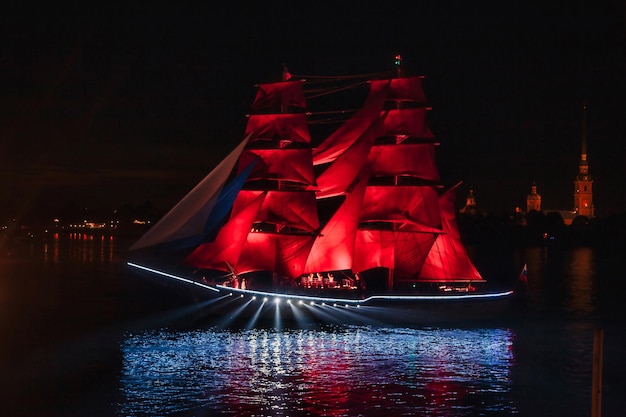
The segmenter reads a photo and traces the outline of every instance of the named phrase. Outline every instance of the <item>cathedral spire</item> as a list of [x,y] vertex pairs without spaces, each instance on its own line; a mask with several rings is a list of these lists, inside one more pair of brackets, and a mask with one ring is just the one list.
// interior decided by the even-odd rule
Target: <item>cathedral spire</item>
[[575,188],[574,195],[574,211],[579,215],[587,216],[591,218],[594,217],[594,211],[592,187],[593,181],[589,173],[589,165],[587,159],[587,145],[586,118],[587,106],[585,101],[583,107],[582,138],[582,142],[581,159],[579,165],[579,172],[574,181]]
[[582,142],[581,159],[579,165],[579,176],[587,176],[589,173],[589,168],[587,160],[587,148],[586,125],[586,115],[587,107],[586,100],[583,104],[583,111],[582,134]]

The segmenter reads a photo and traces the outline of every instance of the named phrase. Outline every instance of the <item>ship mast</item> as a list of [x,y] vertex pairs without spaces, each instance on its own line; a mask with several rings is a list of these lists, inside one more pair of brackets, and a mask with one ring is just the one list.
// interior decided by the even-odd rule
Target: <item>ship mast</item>
[[[402,58],[400,54],[395,56],[394,63],[396,67],[396,77],[400,78],[404,77],[404,68]],[[394,284],[394,280],[395,268],[392,266],[390,266],[387,271],[388,272],[387,279],[387,286],[389,292],[393,291]],[[396,173],[393,177],[393,182],[394,186],[399,186],[399,177]],[[398,134],[395,134],[395,143],[396,145],[400,143],[402,139]],[[396,100],[394,104],[396,109],[401,109],[401,104],[399,100]],[[392,223],[392,227],[394,231],[398,229],[398,225],[396,223]],[[395,257],[395,252],[393,256]]]
[[[396,75],[398,79],[404,77],[404,69],[401,55],[399,54],[395,56]],[[390,292],[393,290],[394,282],[394,267],[390,266],[388,269],[387,282],[387,287]],[[394,185],[397,186],[399,182],[399,178],[398,175],[394,175]],[[395,104],[396,110],[401,108],[399,101],[396,101]],[[398,145],[400,139],[396,133],[395,141]],[[394,230],[398,227],[396,223],[391,223]]]
[[404,76],[404,68],[402,58],[400,54],[399,54],[395,56],[395,63],[397,75],[398,78],[400,78]]

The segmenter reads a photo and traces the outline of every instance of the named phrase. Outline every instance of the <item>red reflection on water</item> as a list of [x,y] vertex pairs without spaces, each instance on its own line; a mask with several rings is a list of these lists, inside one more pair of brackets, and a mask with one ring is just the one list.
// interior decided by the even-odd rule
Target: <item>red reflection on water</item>
[[[239,333],[217,332],[149,335],[132,340],[123,349],[126,366],[122,386],[129,397],[125,405],[128,412],[149,408],[154,411],[170,409],[185,410],[205,401],[208,409],[235,415],[308,415],[331,416],[362,415],[366,416],[421,415],[448,417],[473,414],[482,415],[485,408],[497,409],[508,415],[517,413],[515,404],[510,401],[510,366],[513,359],[512,342],[513,335],[510,331],[497,329],[459,330],[351,329],[345,333],[329,333],[322,331],[272,332],[256,330]],[[163,385],[163,381],[177,382]]]
[[595,294],[594,287],[594,277],[595,273],[594,264],[594,253],[592,248],[577,248],[572,250],[569,268],[570,277],[569,284],[569,299],[567,305],[568,310],[576,312],[580,312],[589,313],[594,311],[594,298]]
[[349,409],[348,404],[350,397],[351,385],[347,383],[348,380],[339,377],[333,378],[328,376],[333,376],[350,375],[350,371],[353,367],[350,360],[350,356],[341,350],[337,349],[323,352],[325,359],[317,362],[315,354],[309,356],[306,367],[303,373],[304,382],[309,386],[309,388],[303,399],[303,409],[309,411],[313,415],[320,410],[325,410],[324,415],[331,416],[345,416]]
[[43,245],[44,259],[46,262],[59,263],[62,259],[74,261],[79,261],[83,263],[111,263],[114,261],[115,237],[112,235],[94,235],[90,234],[73,232],[66,235],[61,235],[58,233],[54,233],[50,242],[46,241]]

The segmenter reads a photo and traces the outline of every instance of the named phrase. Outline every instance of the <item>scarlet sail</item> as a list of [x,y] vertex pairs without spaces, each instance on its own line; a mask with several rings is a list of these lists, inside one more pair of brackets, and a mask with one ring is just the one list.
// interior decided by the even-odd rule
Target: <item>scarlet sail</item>
[[445,233],[439,235],[430,250],[426,261],[420,271],[419,277],[420,281],[432,281],[439,282],[444,278],[448,281],[468,281],[479,282],[484,280],[470,259],[464,246],[457,226],[454,214],[454,206],[455,192],[458,187],[458,185],[450,189],[440,196],[439,202],[442,209],[443,229]]
[[230,218],[214,241],[203,244],[186,258],[186,263],[199,268],[227,271],[232,267],[240,273],[266,271],[293,279],[302,274],[309,252],[319,228],[315,192],[310,189],[315,183],[309,132],[306,122],[304,94],[301,81],[285,81],[259,85],[253,108],[254,113],[249,117],[246,129],[250,139],[239,160],[238,173],[250,169],[247,182],[243,186],[233,204]]
[[[321,139],[312,135],[305,97],[307,83],[296,76],[281,82],[259,85],[245,131],[248,137],[233,173],[247,176],[232,204],[229,216],[212,237],[208,237],[186,256],[184,263],[205,270],[228,271],[247,276],[247,285],[259,288],[269,285],[299,291],[330,289],[351,291],[374,287],[397,293],[413,282],[450,283],[482,280],[463,247],[455,221],[453,190],[440,194],[440,177],[435,161],[436,141],[427,121],[429,109],[420,77],[398,75],[368,81],[369,91],[362,106],[329,135]],[[259,278],[268,273],[272,279]]]

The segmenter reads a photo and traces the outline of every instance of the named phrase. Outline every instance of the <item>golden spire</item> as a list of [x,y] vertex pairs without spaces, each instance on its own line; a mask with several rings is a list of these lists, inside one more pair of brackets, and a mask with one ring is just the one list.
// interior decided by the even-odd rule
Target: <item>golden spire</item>
[[586,100],[583,104],[583,112],[582,135],[582,143],[581,160],[579,164],[579,174],[582,176],[587,176],[589,172],[589,168],[587,160],[587,149],[586,151],[587,146],[586,141],[587,143],[586,132],[586,113],[587,107]]

